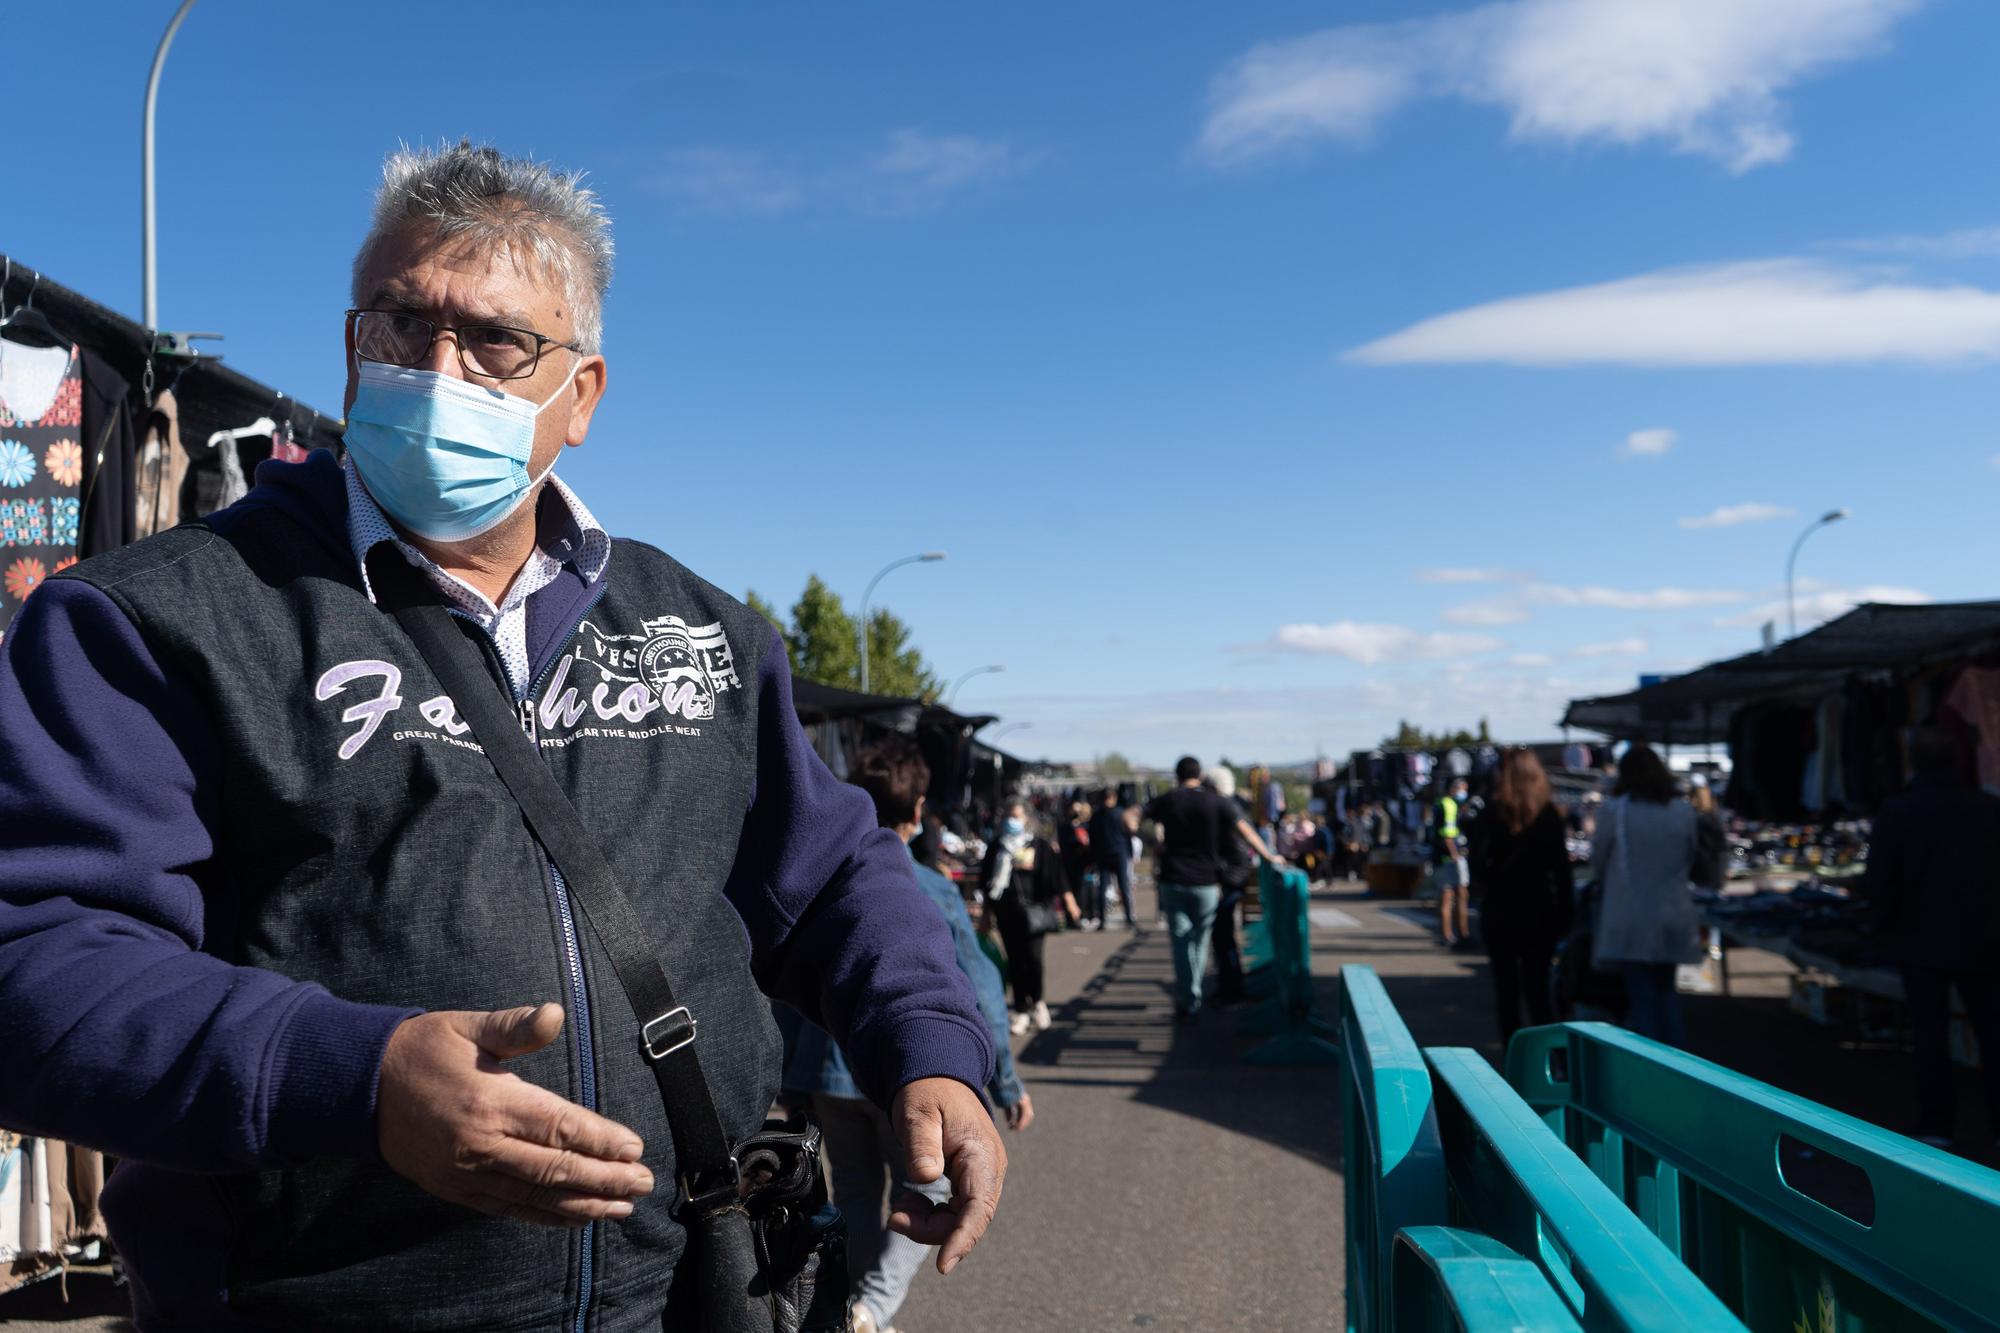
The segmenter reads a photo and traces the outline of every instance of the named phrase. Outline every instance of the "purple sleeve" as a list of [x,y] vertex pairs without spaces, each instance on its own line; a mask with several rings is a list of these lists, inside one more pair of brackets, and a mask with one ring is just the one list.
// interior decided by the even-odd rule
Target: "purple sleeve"
[[796,715],[783,642],[775,637],[759,668],[759,723],[755,783],[727,892],[751,935],[753,970],[765,993],[792,1005],[832,1034],[849,1057],[857,1082],[872,1100],[886,1107],[896,1090],[916,1079],[945,1075],[978,1090],[992,1077],[993,1047],[975,993],[957,965],[949,927],[915,881],[912,861],[893,831],[877,827],[872,802],[862,790],[838,781],[812,748]]
[[232,966],[202,951],[205,882],[212,873],[216,759],[202,702],[161,670],[130,621],[104,592],[78,580],[50,580],[26,603],[0,652],[0,922],[0,1045],[8,1065],[0,1083],[0,1124],[194,1172],[284,1165],[324,1156],[375,1156],[374,1099],[380,1056],[395,1025],[414,1011],[353,1004],[270,971]]

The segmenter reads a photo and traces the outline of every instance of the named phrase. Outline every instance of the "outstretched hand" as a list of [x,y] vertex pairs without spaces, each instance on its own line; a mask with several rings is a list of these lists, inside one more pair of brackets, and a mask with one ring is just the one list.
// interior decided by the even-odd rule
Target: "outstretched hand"
[[908,1178],[925,1185],[945,1175],[951,1183],[951,1199],[938,1204],[910,1191],[898,1191],[888,1223],[891,1229],[923,1245],[939,1246],[937,1270],[949,1274],[981,1239],[998,1208],[1008,1157],[983,1102],[969,1087],[951,1078],[938,1077],[915,1080],[897,1092],[889,1112],[907,1163]]
[[640,1162],[644,1146],[634,1131],[508,1073],[499,1062],[547,1047],[561,1032],[565,1013],[557,1004],[502,1011],[433,1012],[403,1021],[392,1035],[382,1061],[377,1102],[378,1140],[385,1163],[435,1196],[481,1211],[551,1226],[577,1228],[595,1220],[628,1217],[633,1201],[654,1189],[654,1177]]

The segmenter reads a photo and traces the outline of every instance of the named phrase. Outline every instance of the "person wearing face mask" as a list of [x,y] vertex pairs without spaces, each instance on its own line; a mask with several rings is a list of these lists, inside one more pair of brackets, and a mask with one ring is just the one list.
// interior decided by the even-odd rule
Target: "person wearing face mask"
[[[840,1042],[860,1093],[888,1113],[911,1182],[950,1193],[900,1212],[892,1225],[954,1267],[980,1237],[997,1204],[1006,1155],[979,1092],[992,1077],[995,1041],[942,918],[917,884],[907,850],[815,755],[793,711],[785,648],[768,622],[650,545],[612,537],[559,474],[588,434],[609,380],[600,316],[612,257],[608,218],[578,177],[463,143],[390,157],[345,316],[347,455],[266,466],[238,505],[67,569],[39,589],[6,637],[0,688],[0,998],[13,1077],[0,1081],[0,1122],[117,1154],[103,1209],[128,1268],[139,1328],[317,1327],[332,1310],[352,1328],[691,1329],[705,1318],[682,1194],[733,1200],[736,1181],[682,1169],[681,1125],[697,1129],[690,1155],[716,1156],[760,1130],[780,1078],[781,1048],[766,995],[796,1008]],[[499,773],[517,724],[548,776],[584,832],[552,856]],[[642,1016],[634,968],[670,978],[674,1007]],[[664,1107],[690,1070],[708,1093],[707,1122]],[[597,914],[609,878],[632,900],[624,925]],[[473,663],[454,691],[431,663]]]
[[1067,882],[1059,849],[1030,826],[1028,806],[1018,800],[1008,806],[997,837],[989,849],[982,869],[981,892],[999,927],[1015,997],[1012,1033],[1047,1030],[1053,1021],[1044,996],[1044,939],[1059,927],[1065,913],[1072,922],[1081,918]]

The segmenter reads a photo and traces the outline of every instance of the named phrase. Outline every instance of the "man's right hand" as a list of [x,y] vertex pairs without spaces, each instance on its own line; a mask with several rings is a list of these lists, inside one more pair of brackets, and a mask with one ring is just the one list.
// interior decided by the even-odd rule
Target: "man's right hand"
[[633,1199],[651,1193],[655,1178],[640,1162],[644,1144],[635,1132],[504,1071],[499,1061],[540,1050],[559,1036],[565,1016],[561,1006],[550,1003],[506,1011],[430,1013],[406,1020],[393,1032],[381,1064],[378,1097],[378,1139],[384,1161],[435,1196],[481,1211],[545,1225],[575,1228],[596,1220],[629,1216]]

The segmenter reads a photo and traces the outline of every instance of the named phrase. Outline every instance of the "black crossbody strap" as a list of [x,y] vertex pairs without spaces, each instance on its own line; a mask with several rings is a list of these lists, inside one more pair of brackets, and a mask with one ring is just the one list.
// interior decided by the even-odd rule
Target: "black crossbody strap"
[[651,1066],[667,1113],[687,1194],[698,1203],[735,1198],[739,1173],[696,1050],[696,1018],[677,1001],[639,913],[497,685],[478,650],[417,572],[401,559],[382,559],[371,565],[392,592],[392,613],[430,666],[520,808],[532,832],[564,877],[571,896],[608,954],[635,1016],[634,1053]]

